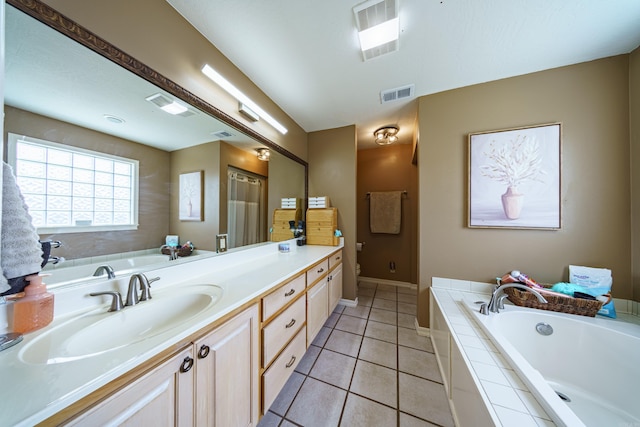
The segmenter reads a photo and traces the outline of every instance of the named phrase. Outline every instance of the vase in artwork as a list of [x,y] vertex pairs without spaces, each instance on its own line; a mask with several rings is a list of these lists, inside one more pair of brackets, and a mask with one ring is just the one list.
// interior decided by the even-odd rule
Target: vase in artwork
[[188,200],[187,207],[187,216],[190,217],[192,216],[192,212],[193,208],[191,200]]
[[518,219],[520,216],[523,204],[524,198],[524,194],[518,192],[517,188],[513,186],[509,186],[506,192],[501,196],[502,200],[503,209],[505,214],[508,219]]

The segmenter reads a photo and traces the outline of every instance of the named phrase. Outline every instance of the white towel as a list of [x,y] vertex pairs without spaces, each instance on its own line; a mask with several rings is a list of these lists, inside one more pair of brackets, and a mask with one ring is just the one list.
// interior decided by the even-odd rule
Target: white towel
[[12,168],[3,161],[2,206],[2,222],[0,256],[0,265],[3,275],[3,283],[10,279],[41,272],[42,251],[38,235],[32,223],[32,219],[16,181]]

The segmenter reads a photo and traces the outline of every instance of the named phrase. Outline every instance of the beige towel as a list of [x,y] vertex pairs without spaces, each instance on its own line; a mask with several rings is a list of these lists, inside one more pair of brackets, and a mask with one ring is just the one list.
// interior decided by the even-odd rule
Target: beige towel
[[401,226],[401,203],[402,191],[393,191],[389,192],[370,192],[370,229],[372,233],[399,234]]

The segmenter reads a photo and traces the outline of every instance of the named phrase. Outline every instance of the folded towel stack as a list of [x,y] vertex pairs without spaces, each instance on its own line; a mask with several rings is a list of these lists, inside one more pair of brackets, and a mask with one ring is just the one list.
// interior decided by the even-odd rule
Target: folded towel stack
[[[3,162],[2,209],[2,222],[0,256],[1,254],[0,265],[3,275],[2,279],[5,284],[7,279],[11,288],[10,293],[21,292],[25,284],[24,277],[41,271],[42,251],[38,235],[32,223],[32,219],[28,212],[26,204],[18,186],[13,171],[9,165]],[[7,292],[6,286],[1,292]]]

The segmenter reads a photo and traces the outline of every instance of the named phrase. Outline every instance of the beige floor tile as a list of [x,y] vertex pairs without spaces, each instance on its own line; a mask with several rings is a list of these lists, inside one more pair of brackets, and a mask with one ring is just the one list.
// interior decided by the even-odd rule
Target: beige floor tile
[[324,347],[325,344],[332,331],[332,329],[327,327],[322,327],[312,342],[313,345],[320,347]]
[[321,351],[321,348],[311,344],[294,370],[307,376]]
[[401,412],[399,419],[399,427],[437,427],[437,426],[428,422],[412,416]]
[[393,285],[385,284],[378,284],[377,291],[383,291],[396,292],[397,290],[397,286]]
[[358,427],[365,427],[380,426],[391,427],[397,425],[397,411],[388,407],[351,393],[349,393],[346,402],[341,422],[341,426]]
[[335,313],[331,313],[328,318],[324,325],[325,327],[334,328],[336,324],[340,317],[340,315],[341,314],[333,312]]
[[357,292],[358,297],[365,296],[373,297],[375,293],[375,288],[359,288]]
[[371,307],[373,302],[373,297],[371,296],[358,296],[358,302],[357,300],[358,306],[362,306]]
[[417,376],[436,382],[442,383],[442,378],[438,367],[436,358],[434,354],[424,351],[402,346],[398,346],[398,369],[402,372],[408,373]]
[[286,415],[286,418],[297,424],[307,427],[329,427],[338,426],[339,420],[346,397],[346,391],[314,379],[308,376]]
[[385,291],[377,290],[375,297],[378,298],[390,300],[395,301],[397,300],[397,294],[394,289],[394,291]]
[[335,325],[335,329],[362,335],[364,332],[366,326],[367,320],[359,317],[355,317],[343,314]]
[[454,425],[445,391],[443,385],[420,378],[409,375],[402,372],[398,374],[399,380],[399,389],[400,393],[399,402],[400,410],[407,413],[439,425],[447,427]]
[[378,298],[377,297],[373,299],[372,308],[375,308],[388,310],[396,312],[397,308],[397,303],[398,302],[389,300]]
[[387,310],[372,308],[369,316],[369,320],[395,325],[397,324],[397,318],[398,316],[396,312]]
[[362,342],[358,359],[367,361],[385,366],[392,369],[397,369],[397,345],[387,342],[365,337]]
[[345,307],[344,305],[340,304],[339,304],[334,308],[333,313],[336,313],[341,314]]
[[344,316],[346,315],[360,318],[365,319],[367,319],[369,315],[370,307],[371,306],[363,306],[359,305],[355,307],[346,307],[342,314]]
[[364,361],[358,359],[350,389],[351,393],[352,392],[397,409],[397,371]]
[[416,315],[417,311],[417,307],[416,303],[411,303],[413,304],[402,302],[398,302],[397,305],[397,311],[400,313],[405,313],[409,314]]
[[402,328],[398,328],[398,344],[404,346],[433,353],[433,349],[432,344],[429,337],[423,336],[418,335],[415,329]]
[[282,422],[282,418],[274,413],[269,411],[263,417],[258,424],[258,427],[279,427],[281,420]]
[[276,398],[269,409],[271,411],[281,416],[285,415],[304,381],[306,376],[296,372],[293,372],[287,381],[285,385]]
[[353,334],[348,332],[337,330],[333,330],[325,345],[325,348],[340,353],[353,357],[357,357],[360,347],[362,339],[362,335]]
[[417,304],[417,295],[415,294],[404,294],[398,293],[397,297],[397,301],[400,302],[411,304]]
[[416,295],[417,293],[417,289],[413,287],[402,286],[398,286],[397,289],[398,294],[411,294]]
[[365,336],[397,344],[397,328],[395,325],[391,325],[383,323],[373,321],[369,321],[366,328],[365,332]]
[[288,421],[289,420],[284,419],[280,425],[279,427],[297,427],[299,426],[295,424]]
[[309,375],[314,378],[344,389],[348,389],[356,362],[355,358],[324,349],[318,357]]
[[377,287],[377,284],[375,283],[361,281],[359,282],[358,283],[358,290],[367,289],[374,289],[374,291]]
[[415,329],[415,315],[408,314],[404,313],[399,313],[398,312],[397,317],[398,326],[406,328]]

